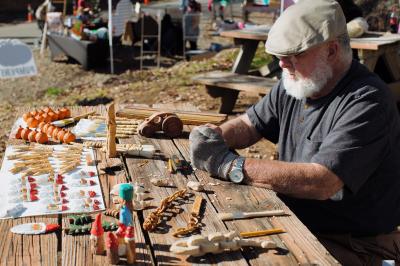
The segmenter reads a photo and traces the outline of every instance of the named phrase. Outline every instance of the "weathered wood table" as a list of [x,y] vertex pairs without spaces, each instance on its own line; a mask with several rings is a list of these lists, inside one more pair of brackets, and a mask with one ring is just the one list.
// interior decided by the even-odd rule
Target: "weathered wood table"
[[[185,227],[190,217],[194,195],[178,202],[173,209],[168,209],[163,221],[155,232],[144,231],[142,225],[144,220],[154,208],[134,213],[136,242],[137,264],[176,265],[196,264],[247,265],[330,265],[338,263],[318,241],[315,236],[311,233],[272,191],[243,185],[236,185],[211,178],[206,172],[197,170],[190,175],[170,174],[167,170],[167,158],[176,155],[189,162],[189,148],[188,137],[191,127],[185,125],[183,137],[171,139],[159,135],[155,138],[148,139],[135,136],[129,139],[120,139],[119,143],[151,143],[158,149],[160,155],[151,160],[132,156],[123,156],[109,160],[99,149],[95,151],[97,163],[111,167],[100,173],[102,191],[107,207],[112,207],[109,192],[113,185],[122,182],[144,182],[147,192],[147,198],[151,199],[152,206],[158,207],[161,200],[179,190],[185,188],[188,181],[199,181],[205,185],[205,192],[189,192],[193,194],[200,194],[206,200],[203,204],[201,219],[202,226],[200,231],[203,236],[213,232],[227,232],[233,230],[240,232],[277,228],[285,229],[286,233],[258,238],[274,240],[279,248],[267,251],[259,248],[245,248],[239,251],[201,257],[197,258],[184,256],[176,256],[168,250],[177,239],[172,235],[178,227]],[[94,256],[90,250],[89,235],[71,236],[62,231],[43,235],[25,236],[12,234],[9,230],[13,225],[30,222],[59,223],[64,229],[68,222],[65,214],[4,220],[0,220],[0,232],[3,239],[0,243],[0,257],[1,265],[108,265],[107,256]],[[221,222],[216,213],[223,212],[267,210],[282,209],[289,215],[269,218],[258,218]],[[154,176],[166,177],[173,185],[169,187],[158,187],[151,184],[148,180]],[[78,107],[72,108],[73,115],[95,110],[101,114],[105,113],[104,105],[93,108]]]

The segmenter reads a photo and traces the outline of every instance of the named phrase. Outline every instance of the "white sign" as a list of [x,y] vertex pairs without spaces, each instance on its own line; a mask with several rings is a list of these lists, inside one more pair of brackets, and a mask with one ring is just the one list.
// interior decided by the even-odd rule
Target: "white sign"
[[16,39],[7,39],[1,40],[0,38],[0,78],[14,78],[26,76],[32,76],[37,74],[37,70],[32,53],[31,49],[27,45]]

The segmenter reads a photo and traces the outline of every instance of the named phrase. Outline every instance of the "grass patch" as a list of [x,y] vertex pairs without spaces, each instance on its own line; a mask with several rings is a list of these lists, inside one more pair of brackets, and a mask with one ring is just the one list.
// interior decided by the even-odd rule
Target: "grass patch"
[[56,96],[60,95],[63,91],[63,89],[55,87],[50,87],[46,90],[45,94],[48,96]]
[[273,59],[272,56],[266,53],[264,45],[259,45],[255,55],[254,57],[250,68],[253,69],[257,69],[263,66],[268,64],[268,63],[272,62]]

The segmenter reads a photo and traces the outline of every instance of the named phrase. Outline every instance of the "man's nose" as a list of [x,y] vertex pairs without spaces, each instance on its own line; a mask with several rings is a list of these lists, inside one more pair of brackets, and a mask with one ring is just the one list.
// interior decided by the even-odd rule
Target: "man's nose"
[[293,67],[293,63],[291,59],[291,57],[283,57],[279,59],[279,66],[282,68],[292,69]]

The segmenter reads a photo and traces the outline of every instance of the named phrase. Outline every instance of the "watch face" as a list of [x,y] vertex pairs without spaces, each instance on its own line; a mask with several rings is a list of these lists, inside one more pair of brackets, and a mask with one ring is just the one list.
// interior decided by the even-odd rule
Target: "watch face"
[[241,183],[243,181],[244,177],[243,173],[241,169],[234,169],[230,172],[229,176],[230,180],[235,183]]

